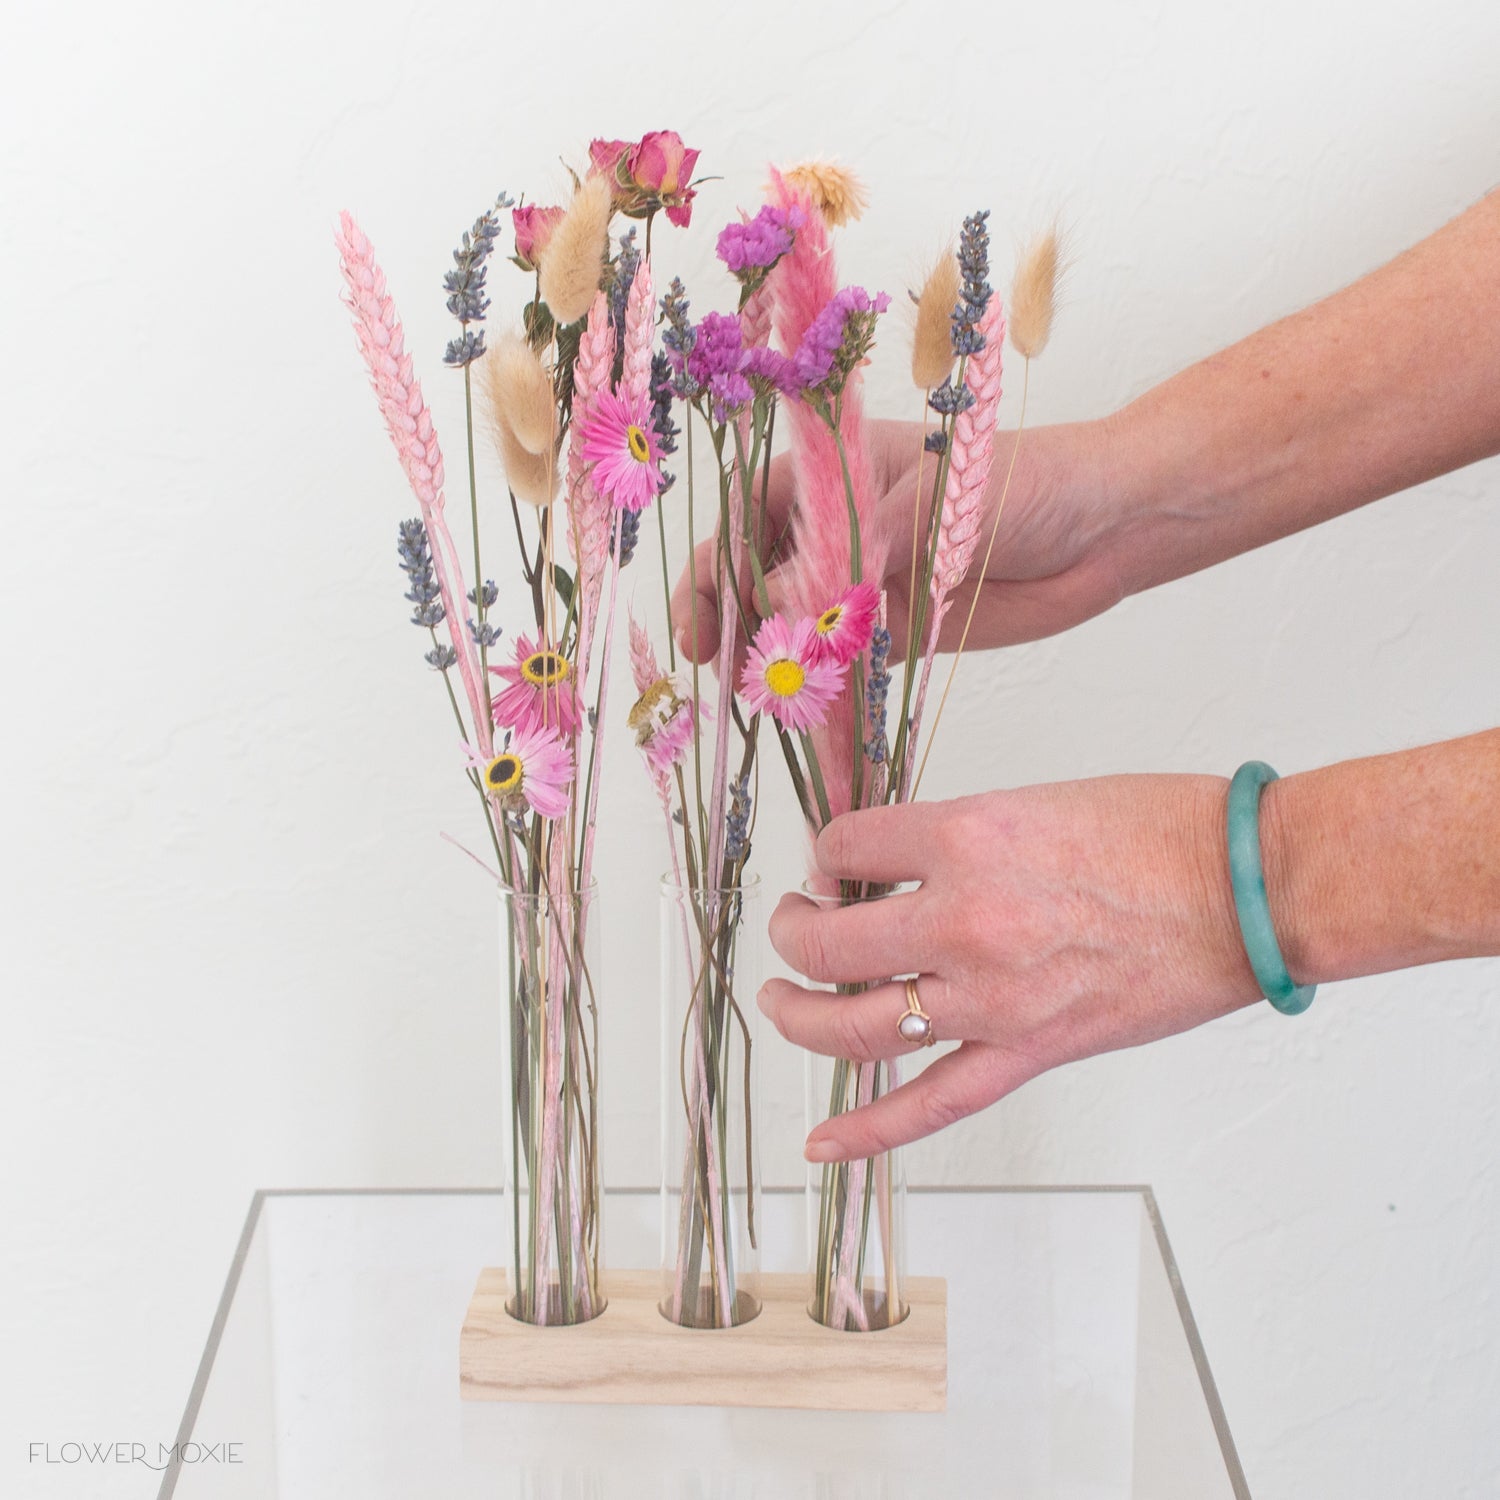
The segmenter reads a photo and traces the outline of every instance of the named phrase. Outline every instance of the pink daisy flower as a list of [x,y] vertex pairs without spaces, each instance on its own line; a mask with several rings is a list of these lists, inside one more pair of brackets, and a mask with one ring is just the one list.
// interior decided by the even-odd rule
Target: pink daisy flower
[[650,683],[630,711],[628,722],[653,774],[662,777],[684,759],[693,741],[695,718],[710,717],[708,706],[699,704],[695,713],[691,690],[674,677],[667,676]]
[[554,729],[526,727],[513,731],[504,747],[488,760],[476,755],[466,743],[464,747],[468,761],[478,772],[487,791],[498,796],[507,811],[526,809],[551,820],[567,812],[574,767],[571,751]]
[[491,704],[492,719],[497,726],[519,729],[552,728],[565,737],[572,737],[579,728],[581,714],[573,665],[565,656],[522,635],[517,639],[514,664],[507,666],[490,667],[490,672],[511,684]]
[[845,590],[814,622],[815,646],[820,660],[831,660],[842,666],[869,648],[879,609],[880,597],[878,588],[867,580]]
[[658,442],[652,428],[649,396],[644,394],[636,399],[613,391],[600,393],[580,433],[584,462],[593,464],[593,482],[597,490],[608,498],[616,508],[640,513],[661,490],[662,480]]
[[843,687],[846,674],[845,666],[830,659],[820,659],[815,620],[809,617],[793,624],[779,614],[763,621],[750,648],[741,679],[741,692],[754,711],[769,711],[783,727],[802,733],[820,727]]

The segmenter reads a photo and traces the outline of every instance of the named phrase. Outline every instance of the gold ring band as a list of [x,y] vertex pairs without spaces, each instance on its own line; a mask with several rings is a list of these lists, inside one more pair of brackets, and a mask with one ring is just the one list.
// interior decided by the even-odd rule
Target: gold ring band
[[936,1041],[932,1021],[921,1005],[915,976],[905,979],[906,1008],[898,1020],[898,1033],[904,1041],[931,1047]]

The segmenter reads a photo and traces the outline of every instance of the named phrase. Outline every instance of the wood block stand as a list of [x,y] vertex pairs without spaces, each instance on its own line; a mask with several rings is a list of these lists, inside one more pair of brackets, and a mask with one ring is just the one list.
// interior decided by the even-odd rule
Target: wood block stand
[[621,1272],[606,1276],[607,1309],[589,1323],[568,1327],[536,1327],[514,1319],[504,1310],[510,1287],[505,1270],[485,1268],[470,1301],[460,1338],[460,1392],[463,1399],[496,1401],[700,1405],[866,1411],[942,1411],[947,1404],[946,1283],[940,1278],[907,1277],[904,1287],[911,1313],[896,1327],[867,1333],[834,1331],[817,1324],[807,1313],[807,1277],[793,1274],[760,1275],[761,1310],[756,1318],[733,1329],[696,1330],[677,1327],[659,1312],[660,1278],[657,1272]]

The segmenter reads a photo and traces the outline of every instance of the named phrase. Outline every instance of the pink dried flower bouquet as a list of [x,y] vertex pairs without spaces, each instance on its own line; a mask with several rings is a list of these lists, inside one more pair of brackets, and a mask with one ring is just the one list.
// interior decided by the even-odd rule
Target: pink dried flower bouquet
[[[652,220],[690,221],[695,157],[673,132],[654,132],[637,143],[595,143],[593,170],[566,207],[515,206],[505,195],[464,233],[442,284],[458,328],[443,363],[463,377],[469,536],[463,550],[450,532],[438,438],[370,241],[348,213],[342,214],[336,237],[348,305],[378,404],[419,511],[399,527],[398,546],[414,623],[431,637],[425,659],[442,680],[461,743],[457,763],[475,790],[503,899],[510,978],[505,1021],[513,1279],[511,1312],[535,1323],[581,1323],[601,1312],[597,940],[592,877],[619,573],[632,560],[642,514],[662,489],[659,442],[651,425],[651,346],[655,307],[649,267],[629,236],[618,242],[606,233],[616,213]],[[523,598],[525,614],[502,641],[500,585],[485,576],[481,544],[481,484],[474,460],[477,405],[504,462],[508,492],[500,497],[516,586],[504,589],[505,613]],[[526,292],[516,298],[518,331],[491,350],[486,345],[491,254],[506,231],[505,210]],[[544,297],[544,284],[579,304],[566,317]],[[464,584],[464,556],[472,559],[474,587]]]

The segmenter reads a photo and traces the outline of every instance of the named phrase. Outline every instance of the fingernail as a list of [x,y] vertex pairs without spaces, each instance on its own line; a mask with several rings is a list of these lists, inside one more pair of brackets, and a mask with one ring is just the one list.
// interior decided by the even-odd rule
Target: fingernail
[[763,986],[757,993],[756,999],[759,1010],[769,1017],[772,1013],[772,1007],[768,999],[768,986]]
[[827,1139],[811,1139],[806,1142],[804,1153],[806,1160],[812,1163],[826,1163],[840,1159],[840,1153],[835,1142]]

